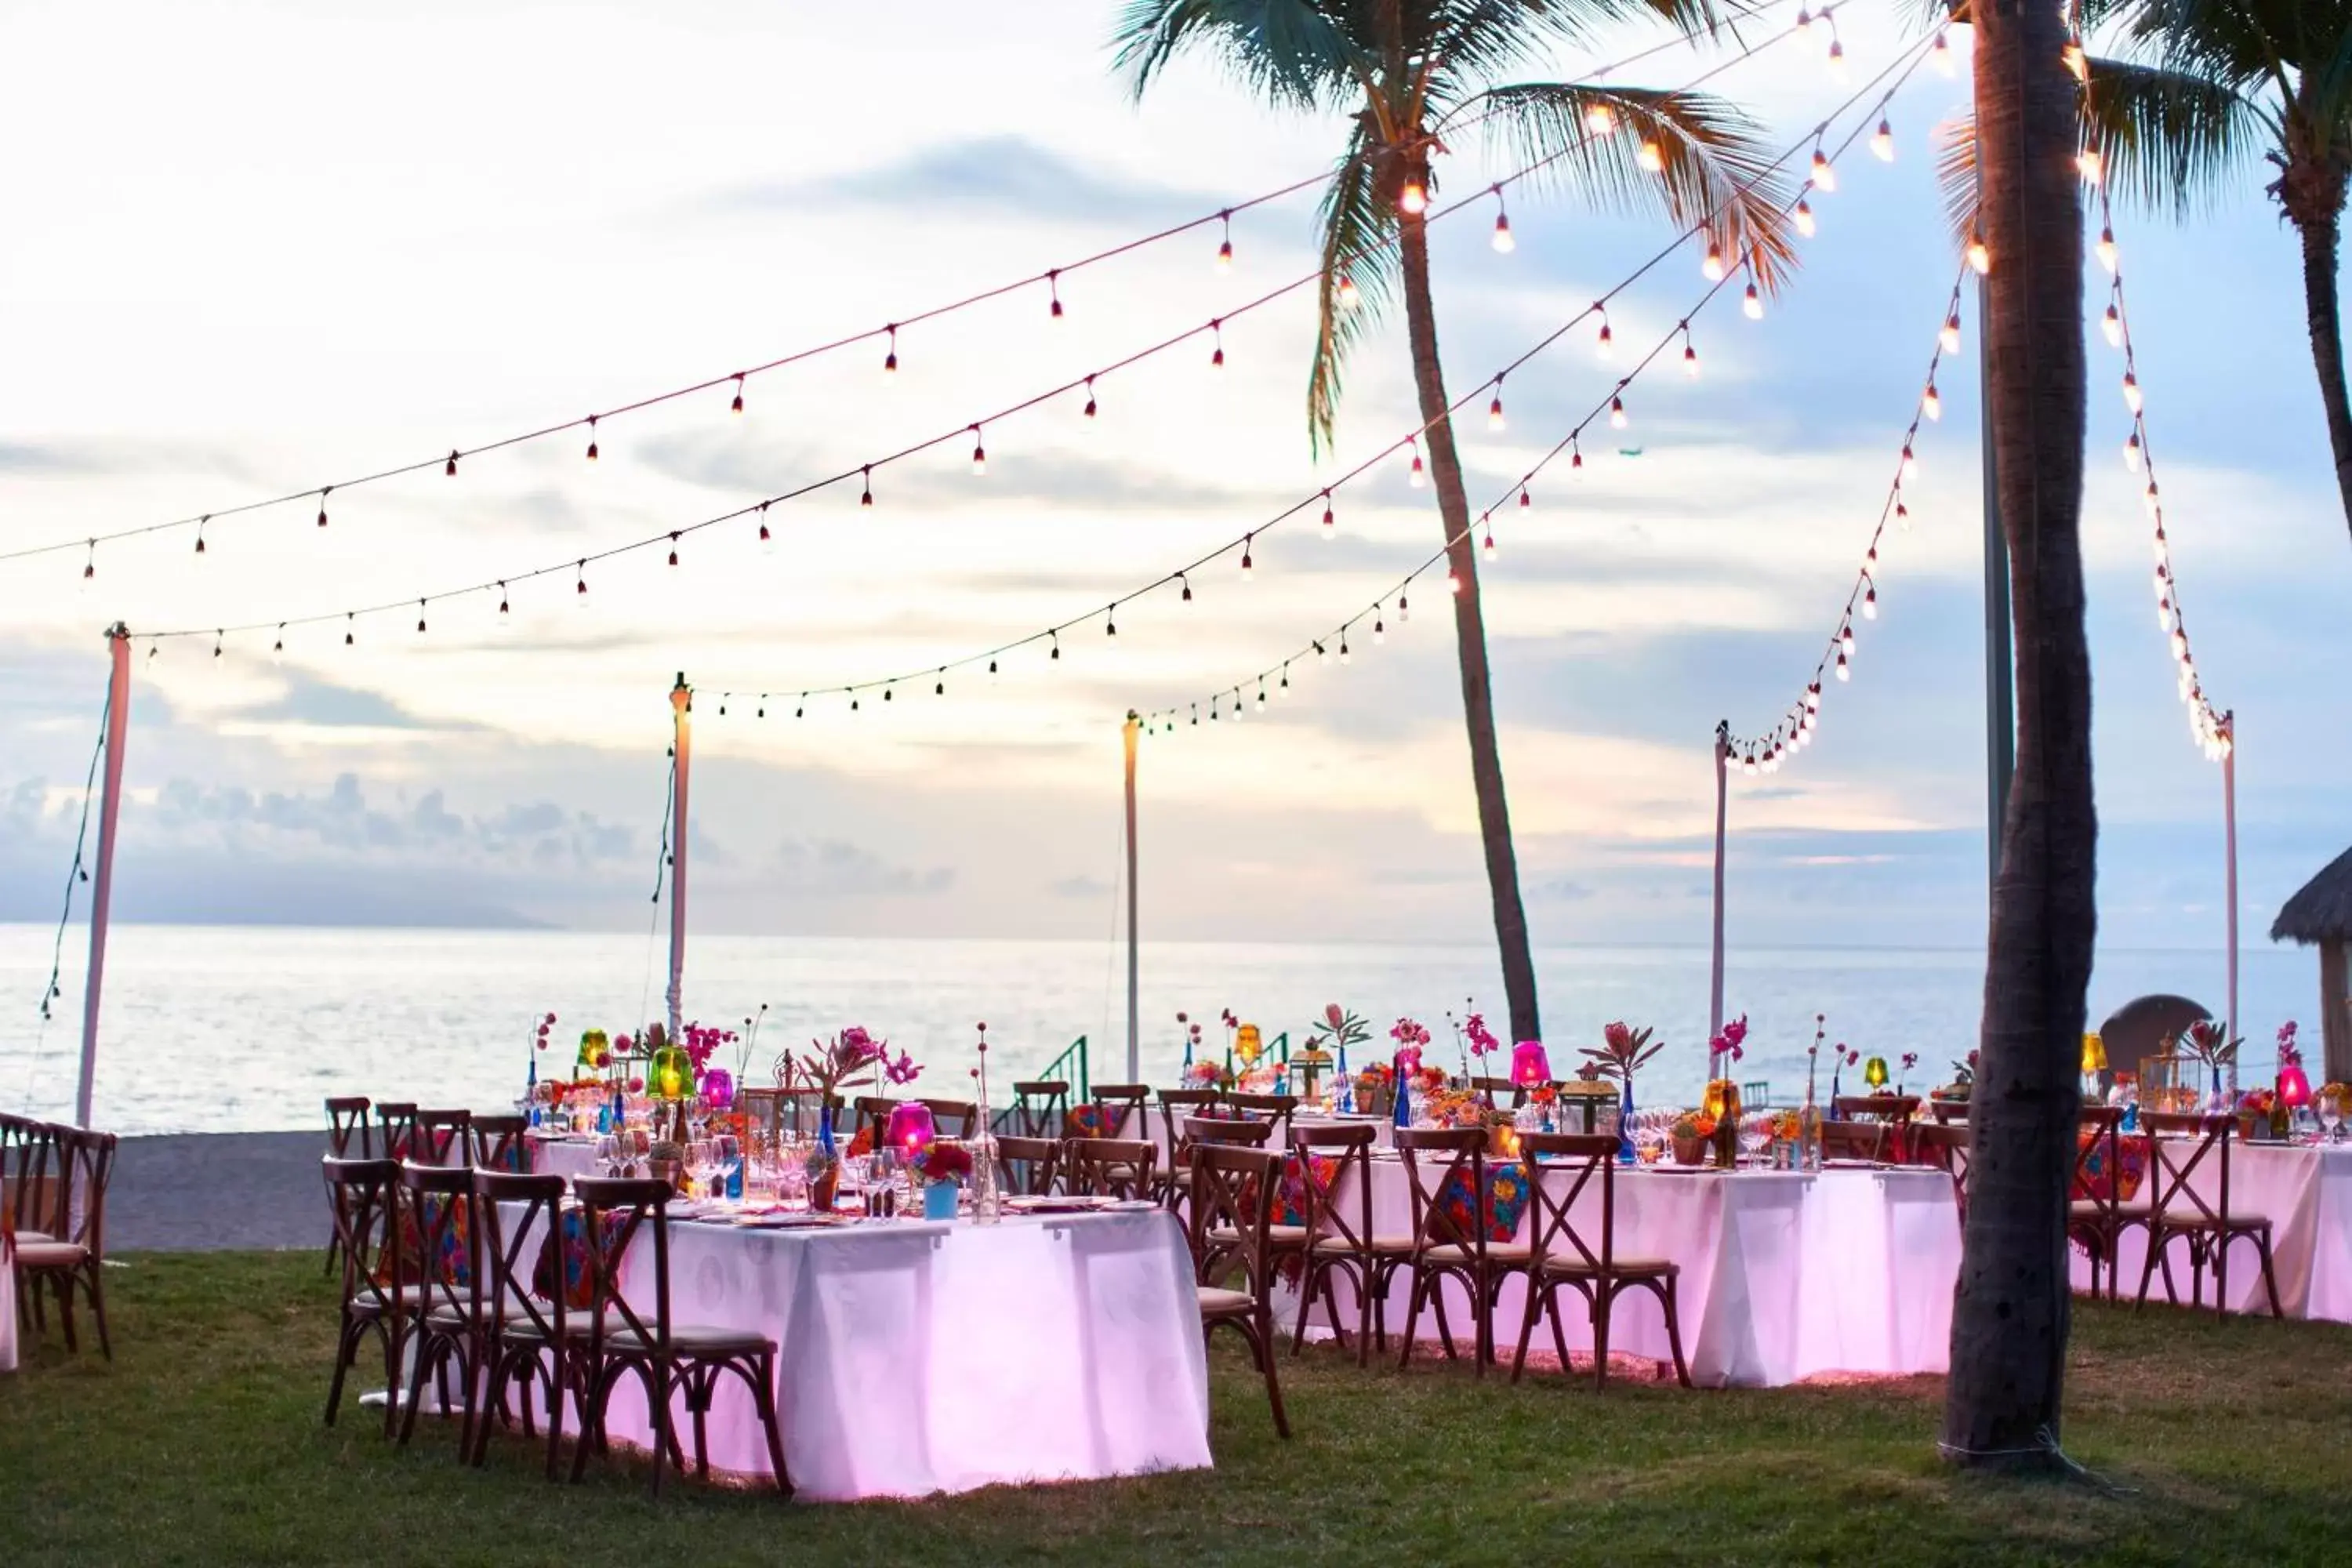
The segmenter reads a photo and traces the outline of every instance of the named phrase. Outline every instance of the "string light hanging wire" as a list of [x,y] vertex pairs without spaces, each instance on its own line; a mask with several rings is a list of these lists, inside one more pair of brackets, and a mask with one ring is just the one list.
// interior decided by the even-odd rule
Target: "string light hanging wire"
[[1856,651],[1855,621],[1877,619],[1880,552],[1891,522],[1901,524],[1908,516],[1905,489],[1916,469],[1915,447],[1944,356],[1957,350],[1958,310],[1968,271],[1965,263],[1948,300],[1923,384],[1925,388],[1904,433],[1894,473],[1863,558],[1826,647],[1797,700],[1769,731],[1759,736],[1727,736],[1730,752],[1745,774],[1775,773],[1790,754],[1811,744],[1818,730],[1825,678],[1850,680]]
[[[2143,398],[2134,395],[2126,399],[2131,426],[2123,450],[2126,468],[2144,478],[2143,504],[2152,528],[2152,585],[2157,603],[2157,617],[2175,664],[2178,694],[2188,710],[2191,738],[2209,760],[2221,761],[2234,744],[2228,720],[2207,697],[2185,622],[2176,566],[2147,431]],[[2137,394],[2136,357],[2118,256],[2110,284],[2108,318],[2116,324],[2112,339],[2124,355],[2124,383]],[[2105,184],[2095,186],[2104,231],[2112,237],[2112,216]]]
[[[889,322],[793,351],[761,363],[624,402],[589,414],[346,478],[168,520],[0,552],[0,564],[199,525],[204,521],[244,516],[316,497],[321,501],[319,524],[326,525],[323,501],[329,493],[439,468],[455,478],[460,459],[496,452],[586,428],[593,458],[596,424],[723,389],[731,393],[730,411],[741,414],[747,380],[878,340],[887,342],[884,370],[898,370],[898,335],[901,331],[1042,286],[1048,292],[1050,314],[1062,315],[1059,284],[1064,278],[1215,224],[1227,237],[1221,255],[1230,260],[1230,226],[1233,216],[1328,184],[1335,171],[1326,170],[1077,258],[898,317]],[[1677,37],[1594,69],[1603,77],[1682,44]],[[1467,128],[1499,112],[1489,106],[1448,128]],[[1726,65],[1748,58],[1785,33],[1745,47]],[[1533,171],[1528,170],[1490,186],[1485,194],[1499,198],[1504,186]],[[1749,15],[1769,9],[1782,0],[1769,0]],[[1369,149],[1358,160],[1380,155]]]
[[[421,595],[425,602],[459,597],[486,591],[499,582],[524,583],[667,544],[674,547],[679,538],[763,513],[769,507],[809,496],[855,479],[862,480],[861,504],[871,505],[871,475],[875,469],[915,458],[986,426],[1087,390],[1091,380],[1131,366],[1205,335],[1220,341],[1222,325],[1239,316],[1260,310],[1324,276],[1319,268],[1090,372],[876,458],[681,527],[625,542],[573,561],[556,563]],[[1605,304],[1708,225],[1723,210],[1792,156],[1794,148],[1746,181],[1731,186],[1725,199],[1682,228],[1655,256],[1569,324],[1602,310]],[[1499,188],[1533,177],[1552,163],[1577,153],[1590,138],[1580,138],[1461,199],[1429,211],[1433,222],[1480,205]],[[404,608],[417,597],[405,595],[398,599],[337,611],[256,620],[226,627],[228,635],[281,626],[302,626]],[[1700,82],[1759,52],[1784,33],[1763,40],[1693,79]],[[215,628],[185,627],[139,635],[151,642],[205,634]],[[1503,370],[1507,373],[1557,340],[1556,332]],[[1860,91],[1866,92],[1902,61],[1900,56]],[[984,471],[984,458],[975,443],[974,472]],[[1861,96],[1858,92],[1832,112],[1834,119]],[[1826,132],[1826,121],[1814,138]],[[97,540],[88,541],[93,555]]]
[[[1476,514],[1475,520],[1361,610],[1281,659],[1231,687],[1221,688],[1210,700],[1212,707],[1230,695],[1235,698],[1253,680],[1259,683],[1278,675],[1286,687],[1288,665],[1311,654],[1320,659],[1329,643],[1337,641],[1342,663],[1348,663],[1348,634],[1369,617],[1373,621],[1375,641],[1381,640],[1382,608],[1391,595],[1399,601],[1401,621],[1403,600],[1412,584],[1446,563],[1453,545],[1481,531],[1491,535],[1492,513],[1508,503],[1514,493],[1525,494],[1528,485],[1565,453],[1577,454],[1580,437],[1590,425],[1607,416],[1618,403],[1623,388],[1643,375],[1685,334],[1688,324],[1729,285],[1730,275],[1711,283],[1692,308],[1659,338],[1602,399],[1595,402],[1575,426],[1517,479],[1503,488],[1495,501]],[[1927,56],[1924,43],[1905,66],[1903,56],[1880,71],[1831,116],[1834,120],[1900,65],[1905,67],[1871,110],[1882,110]],[[1875,607],[1874,581],[1867,575],[1876,565],[1876,532],[1864,568],[1832,648],[1842,658],[1852,647],[1851,616],[1858,596],[1868,593],[1868,604]],[[1176,716],[1187,703],[1152,710],[1145,715],[1146,733],[1173,731]],[[1905,479],[1899,464],[1888,507],[1882,511],[1878,532],[1882,534]],[[1921,416],[1916,410],[1905,441],[1906,458]],[[1808,696],[1811,711],[1819,709],[1818,678]],[[1943,350],[1939,335],[1938,348],[1928,367],[1931,382]],[[1957,308],[1960,285],[1956,281],[1947,316]],[[1840,153],[1862,133],[1860,123],[1839,148]],[[1780,163],[1802,149],[1801,142],[1781,156]],[[1752,772],[1763,768],[1759,758]]]
[[[1171,584],[1189,591],[1192,574],[1230,554],[1247,554],[1257,535],[1299,514],[1328,515],[1331,493],[1404,453],[1417,452],[1419,438],[1437,423],[1433,417],[1369,455],[1325,486],[1308,493],[1244,533],[1110,601],[1103,609],[1089,611],[948,663],[823,689],[850,696],[919,677],[933,668],[947,670],[987,661],[992,672],[999,658],[1041,642],[1050,644],[1052,658],[1059,658],[1058,636]],[[1882,111],[1925,58],[1926,41],[1892,60],[1833,110],[1829,119],[1725,195],[1722,203],[1694,219],[1608,291],[1448,406],[1438,417],[1451,419],[1475,405],[1502,377],[1522,367],[1588,321],[1703,231],[1717,212],[1737,201],[1809,145],[1826,136],[1831,126],[1892,74],[1895,78],[1867,110],[1873,116]],[[1490,528],[1492,514],[1517,495],[1524,508],[1528,485],[1563,454],[1575,453],[1583,430],[1621,401],[1622,393],[1684,334],[1685,325],[1727,287],[1733,274],[1713,283],[1575,427],[1508,486],[1496,502],[1478,513],[1472,528]],[[1291,657],[1323,654],[1323,643],[1337,640],[1343,663],[1349,655],[1346,632],[1379,608],[1378,604]],[[1451,542],[1395,587],[1399,594],[1419,575],[1444,561]],[[1237,687],[1217,692],[1217,701],[1240,691]],[[1839,150],[1862,133],[1860,121]],[[1279,665],[1259,673],[1276,676]]]

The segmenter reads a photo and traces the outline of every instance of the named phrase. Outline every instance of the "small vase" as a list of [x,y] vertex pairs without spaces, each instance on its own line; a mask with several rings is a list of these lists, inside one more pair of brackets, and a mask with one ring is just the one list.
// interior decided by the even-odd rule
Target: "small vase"
[[1632,1131],[1635,1109],[1632,1079],[1630,1074],[1623,1079],[1619,1120],[1617,1161],[1622,1165],[1634,1165],[1637,1157]]
[[926,1221],[952,1221],[957,1217],[960,1190],[959,1185],[951,1181],[926,1183],[923,1191],[923,1216]]

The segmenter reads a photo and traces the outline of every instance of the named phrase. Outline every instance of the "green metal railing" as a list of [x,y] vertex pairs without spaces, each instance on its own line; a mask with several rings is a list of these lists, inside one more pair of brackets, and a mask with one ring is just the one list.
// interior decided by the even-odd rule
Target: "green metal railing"
[[1062,1080],[1070,1083],[1073,1101],[1082,1101],[1089,1097],[1090,1088],[1087,1037],[1081,1035],[1037,1076],[1042,1080]]

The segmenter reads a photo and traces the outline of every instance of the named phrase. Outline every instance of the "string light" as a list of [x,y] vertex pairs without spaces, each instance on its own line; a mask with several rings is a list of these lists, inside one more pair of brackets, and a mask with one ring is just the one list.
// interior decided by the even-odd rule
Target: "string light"
[[575,587],[575,603],[578,607],[585,608],[588,588],[584,576],[584,567],[585,563],[584,559],[577,563],[577,576]]
[[1116,602],[1106,606],[1105,614],[1106,619],[1106,636],[1116,637],[1117,634],[1115,620]]
[[1882,117],[1870,142],[1870,148],[1874,155],[1882,162],[1890,163],[1895,160],[1895,151],[1890,120]]
[[1094,390],[1095,375],[1090,374],[1085,377],[1086,400],[1083,410],[1083,416],[1090,420],[1095,419],[1097,416],[1097,406]]
[[757,540],[763,555],[773,555],[773,538],[765,518],[768,503],[763,501],[760,508],[760,520],[757,530]]
[[1216,256],[1216,267],[1220,273],[1230,272],[1234,258],[1230,231],[1231,215],[1229,210],[1219,214],[1222,229],[1221,242]]
[[1494,189],[1497,203],[1497,213],[1491,240],[1493,249],[1501,254],[1510,254],[1516,249],[1516,244],[1503,201],[1501,187],[1498,184]]
[[346,613],[347,628],[343,641],[346,647],[355,647],[355,616]]
[[2103,174],[2103,162],[2099,151],[2095,147],[2084,147],[2077,156],[2078,169],[2082,178],[2086,184],[2096,186],[2102,183]]
[[1810,238],[1817,234],[1817,220],[1807,200],[1801,197],[1792,212],[1792,222],[1800,236]]
[[1664,168],[1664,160],[1661,147],[1654,139],[1643,139],[1636,153],[1636,164],[1644,171],[1653,174],[1662,174]]
[[80,575],[82,583],[86,586],[95,579],[95,550],[96,541],[93,537],[89,542],[89,552],[86,558],[84,573]]
[[1616,119],[1612,107],[1605,101],[1595,101],[1587,108],[1583,118],[1587,130],[1594,138],[1604,138],[1614,132]]
[[1426,188],[1422,180],[1418,176],[1407,178],[1401,190],[1399,199],[1399,209],[1407,216],[1418,216],[1426,213],[1428,203]]
[[2135,416],[2140,415],[2144,401],[2135,373],[2127,368],[2123,375],[2121,386],[2123,401],[2129,411]]
[[886,328],[887,345],[882,368],[886,374],[895,375],[898,368],[898,324],[890,323]]
[[1375,625],[1373,630],[1373,639],[1376,646],[1384,643],[1384,623],[1377,607],[1375,613]]
[[599,449],[596,433],[598,416],[592,415],[587,416],[589,439],[585,454],[587,460],[593,462],[599,458]]
[[1694,381],[1700,376],[1700,363],[1690,336],[1688,323],[1685,320],[1681,328],[1685,340],[1685,346],[1682,359],[1686,376]]
[[1956,307],[1950,311],[1941,331],[1939,341],[1943,353],[1955,354],[1959,349],[1961,339],[1961,327],[1958,310]]
[[1223,368],[1225,362],[1224,352],[1222,343],[1222,319],[1213,319],[1210,325],[1213,335],[1213,348],[1211,363],[1213,368]]
[[2137,426],[2124,445],[2124,462],[2127,470],[2136,474],[2140,471],[2142,461],[2142,443]]
[[1327,488],[1322,491],[1323,508],[1321,521],[1322,537],[1328,540],[1336,537],[1335,516],[1330,490]]
[[1837,180],[1833,165],[1818,142],[1812,155],[1809,177],[1812,187],[1826,194],[1833,194],[1837,188]]
[[675,569],[679,563],[679,557],[677,549],[676,548],[679,536],[676,531],[670,534],[671,547],[667,559],[667,564]]
[[1339,278],[1337,293],[1338,301],[1342,309],[1350,311],[1356,310],[1360,303],[1360,295],[1350,276],[1344,273]]
[[2112,300],[2105,308],[2102,321],[2103,333],[2111,347],[2121,347],[2123,340],[2121,318],[2116,305]]
[[1601,317],[1596,343],[1597,356],[1605,363],[1612,357],[1613,350],[1613,336],[1612,325],[1602,302],[1596,301],[1591,309]]
[[419,617],[417,622],[416,630],[420,636],[426,631],[425,607],[425,600],[420,599],[418,603]]
[[736,415],[741,415],[744,411],[744,389],[747,373],[737,373],[734,378],[734,390],[730,405],[730,412]]
[[1254,532],[1244,536],[1240,565],[1245,582],[1253,580],[1250,575],[1253,569],[1252,544],[1254,542]]
[[2102,266],[2111,276],[2116,274],[2118,269],[2118,252],[2111,226],[2104,226],[2095,248],[2097,258]]
[[868,464],[862,467],[862,487],[859,505],[863,508],[869,509],[875,504],[871,482],[872,465]]
[[975,442],[971,458],[971,470],[974,476],[984,476],[987,470],[986,458],[981,427],[977,423],[969,427]]
[[445,477],[456,477],[457,470],[457,464],[460,453],[454,447],[446,460]]
[[1410,462],[1408,471],[1409,482],[1412,488],[1420,488],[1424,484],[1425,474],[1424,466],[1416,437],[1409,437]]
[[1701,265],[1702,275],[1708,282],[1719,282],[1726,274],[1723,256],[1719,245],[1710,242]]
[[[328,520],[327,500],[334,487],[329,486],[321,489],[319,492],[319,508],[316,519],[316,526],[322,529],[329,525]],[[199,521],[200,530],[204,522],[210,521],[210,513]]]
[[1953,55],[1945,30],[1939,28],[1931,48],[1931,60],[1940,75],[1950,78],[1956,74]]
[[1502,377],[1498,375],[1495,383],[1495,393],[1487,412],[1488,429],[1492,432],[1500,433],[1506,429],[1506,417],[1501,395],[1502,386]]
[[506,584],[502,581],[499,585],[500,597],[498,611],[499,618],[499,624],[502,628],[509,623],[510,608]]
[[1750,321],[1761,321],[1765,312],[1758,285],[1754,279],[1751,265],[1749,280],[1746,285],[1742,303],[1743,314]]
[[1967,246],[1966,256],[1969,266],[1979,275],[1989,274],[1990,265],[1990,251],[1980,229],[1972,231]]
[[1921,412],[1929,421],[1939,421],[1942,410],[1940,397],[1935,382],[1930,378],[1924,392],[1921,404]]
[[1622,430],[1628,427],[1629,420],[1620,394],[1612,397],[1610,407],[1610,422],[1612,429]]
[[200,555],[206,553],[206,545],[204,522],[200,521],[194,541],[194,552]]

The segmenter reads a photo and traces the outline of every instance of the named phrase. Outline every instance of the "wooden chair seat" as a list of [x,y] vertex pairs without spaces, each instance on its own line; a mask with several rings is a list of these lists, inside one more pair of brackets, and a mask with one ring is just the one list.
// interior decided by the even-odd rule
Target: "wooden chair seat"
[[[1679,1274],[1679,1265],[1664,1258],[1616,1256],[1608,1262],[1606,1273],[1622,1278],[1661,1278]],[[1598,1260],[1589,1260],[1580,1256],[1553,1254],[1542,1259],[1540,1267],[1547,1275],[1560,1277],[1597,1277],[1604,1271]]]
[[[1481,1249],[1458,1244],[1438,1244],[1423,1248],[1420,1256],[1435,1265],[1476,1266]],[[1483,1248],[1483,1257],[1489,1264],[1514,1267],[1524,1266],[1533,1258],[1533,1248],[1526,1243],[1488,1241]]]
[[[707,1325],[672,1323],[668,1331],[670,1347],[677,1352],[698,1355],[776,1354],[776,1342],[756,1331]],[[603,1339],[607,1353],[649,1354],[655,1342],[644,1332],[625,1324],[612,1325],[609,1321]],[[594,1324],[584,1316],[580,1321],[566,1322],[566,1339],[583,1342],[591,1337]]]
[[16,1255],[18,1266],[26,1269],[71,1268],[79,1267],[89,1259],[89,1248],[79,1244],[60,1242],[45,1237],[35,1240],[19,1236]]
[[[1265,1227],[1265,1234],[1270,1246],[1276,1251],[1303,1249],[1309,1233],[1307,1226],[1282,1224],[1272,1224]],[[1237,1246],[1243,1238],[1239,1230],[1229,1226],[1211,1226],[1204,1233],[1212,1246]]]
[[2218,1215],[2168,1214],[2163,1223],[2166,1231],[2174,1233],[2189,1231],[2216,1232],[2225,1230],[2233,1234],[2259,1232],[2266,1234],[2272,1229],[2272,1221],[2266,1216],[2233,1211],[2227,1217]]
[[1257,1310],[1256,1299],[1246,1291],[1207,1286],[1197,1286],[1196,1290],[1202,1313],[1207,1318],[1247,1318]]
[[1408,1258],[1413,1253],[1414,1244],[1410,1237],[1375,1237],[1361,1243],[1341,1237],[1318,1237],[1311,1250],[1319,1257],[1337,1257],[1365,1253],[1380,1257]]

